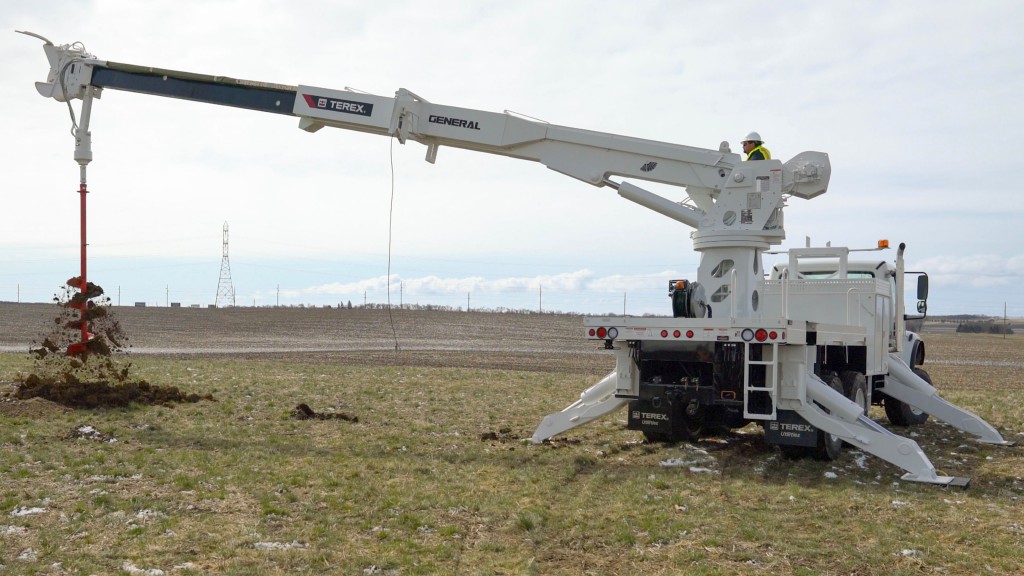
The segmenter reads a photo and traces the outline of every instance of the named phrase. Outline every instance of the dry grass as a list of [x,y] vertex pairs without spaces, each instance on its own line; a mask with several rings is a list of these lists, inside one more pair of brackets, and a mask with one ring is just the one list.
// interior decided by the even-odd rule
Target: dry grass
[[[10,573],[70,573],[263,574],[287,573],[394,574],[1017,574],[1022,573],[1024,450],[977,445],[948,426],[930,422],[915,432],[918,442],[944,472],[974,477],[970,490],[963,491],[899,482],[899,469],[849,450],[838,462],[789,461],[763,442],[756,427],[694,445],[647,445],[624,427],[624,414],[614,415],[541,447],[525,443],[542,416],[567,404],[609,366],[583,352],[568,359],[540,353],[527,370],[506,369],[529,351],[376,350],[304,354],[137,356],[134,369],[149,382],[215,395],[217,401],[181,406],[66,412],[37,404],[22,414],[0,411],[0,563]],[[1024,339],[959,335],[929,336],[929,371],[945,396],[981,414],[1011,438],[1024,439],[1024,390],[1021,386]],[[302,401],[318,411],[354,413],[360,421],[293,419],[290,412]],[[0,354],[0,381],[28,371],[26,355]],[[71,437],[85,423],[116,442]]]

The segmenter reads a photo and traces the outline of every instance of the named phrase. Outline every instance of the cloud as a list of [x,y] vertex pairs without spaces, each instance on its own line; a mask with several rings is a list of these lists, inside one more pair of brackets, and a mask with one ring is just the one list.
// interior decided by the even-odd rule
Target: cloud
[[[833,170],[829,194],[810,203],[793,201],[787,212],[787,235],[799,246],[803,237],[861,248],[882,237],[907,242],[937,285],[996,287],[992,299],[1018,301],[1024,230],[1019,224],[1024,202],[1008,175],[1021,172],[1024,157],[1011,152],[1024,76],[1017,25],[1024,8],[1014,0],[934,5],[923,2],[798,2],[777,6],[746,0],[735,3],[522,0],[514,3],[390,0],[372,5],[318,0],[300,4],[259,1],[239,12],[237,2],[182,0],[78,2],[16,3],[0,14],[6,29],[32,29],[60,43],[82,40],[100,59],[272,82],[359,89],[387,96],[403,86],[436,103],[498,112],[507,109],[560,125],[712,149],[755,128],[765,135],[775,156],[784,160],[805,149],[829,152]],[[95,158],[90,167],[90,258],[184,258],[219,263],[221,224],[231,222],[232,255],[250,259],[327,257],[342,262],[371,254],[405,255],[416,267],[393,268],[400,289],[428,295],[557,293],[618,294],[643,290],[664,301],[664,283],[695,260],[686,228],[626,202],[607,189],[596,189],[533,164],[469,151],[443,148],[436,164],[424,163],[423,148],[341,129],[308,134],[281,116],[109,90],[95,103],[92,126]],[[0,152],[8,161],[0,251],[7,255],[0,277],[0,298],[20,297],[29,278],[45,286],[68,277],[64,258],[44,274],[35,255],[45,249],[76,251],[78,243],[77,178],[65,105],[39,98],[31,83],[45,78],[46,66],[38,40],[12,34],[1,48],[8,82],[0,86],[0,122],[13,137],[0,141]],[[275,294],[274,284],[288,281],[295,298],[380,292],[390,285],[380,266],[346,276],[286,277],[279,270],[240,284],[239,300]],[[116,271],[102,281],[163,293],[165,284],[142,266],[136,272]],[[630,40],[612,43],[599,32],[612,21]],[[211,279],[200,278],[190,285],[179,289],[205,295]],[[770,49],[751,51],[750,39],[763,40]],[[508,263],[507,269],[480,266],[481,261]],[[728,34],[707,23],[729,21]],[[417,38],[415,50],[395,38]],[[672,189],[665,196],[680,200],[683,190]]]
[[967,286],[977,288],[983,288],[1018,285],[1024,282],[1024,254],[1007,257],[1007,256],[988,254],[979,254],[967,256],[952,256],[927,258],[913,263],[913,269],[927,271],[934,284],[949,286]]
[[[615,275],[597,276],[588,268],[571,272],[551,275],[506,277],[489,279],[480,276],[440,277],[433,275],[411,278],[404,278],[398,275],[391,275],[390,290],[393,295],[400,291],[407,296],[430,295],[459,295],[469,293],[492,294],[511,294],[534,293],[539,291],[568,293],[577,292],[618,294],[624,292],[646,290],[664,285],[667,280],[682,277],[681,272],[668,270],[656,273],[632,275]],[[281,290],[280,295],[290,298],[298,298],[306,296],[350,296],[368,291],[378,293],[388,290],[387,276],[379,276],[347,283],[328,283],[295,289]],[[271,293],[259,294],[265,298]]]

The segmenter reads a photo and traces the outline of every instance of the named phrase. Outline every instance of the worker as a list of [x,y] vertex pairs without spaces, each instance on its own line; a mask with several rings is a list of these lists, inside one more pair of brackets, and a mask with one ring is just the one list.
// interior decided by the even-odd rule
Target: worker
[[759,133],[755,131],[749,133],[741,143],[743,152],[747,154],[746,161],[756,160],[768,160],[772,158],[769,150],[763,146],[763,142]]

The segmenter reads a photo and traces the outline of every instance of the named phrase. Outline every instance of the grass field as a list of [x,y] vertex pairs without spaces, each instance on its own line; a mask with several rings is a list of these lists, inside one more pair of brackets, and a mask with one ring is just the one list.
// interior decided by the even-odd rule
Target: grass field
[[[140,348],[163,348],[161,354],[134,354],[134,372],[153,383],[213,395],[216,400],[192,404],[74,412],[41,400],[0,404],[0,572],[16,574],[381,574],[1021,574],[1024,567],[1024,449],[980,445],[948,426],[931,421],[912,432],[941,472],[973,478],[968,491],[900,482],[898,468],[850,449],[835,463],[786,459],[752,427],[694,444],[645,444],[638,433],[625,430],[622,412],[539,446],[525,443],[544,414],[561,409],[611,367],[610,359],[576,340],[579,318],[488,315],[404,315],[398,319],[400,351],[388,340],[393,329],[379,317],[330,318],[312,338],[296,320],[295,339],[279,324],[240,319],[227,337],[195,320],[188,329],[154,321],[150,329],[137,318],[123,322]],[[1011,439],[1024,441],[1024,337],[941,334],[928,337],[928,370],[945,397],[980,414]],[[0,353],[0,381],[12,381],[32,369],[27,353]],[[297,420],[292,411],[301,402],[320,412],[353,415],[359,420]],[[225,348],[253,349],[264,337],[277,339],[261,351],[226,353]],[[359,338],[343,328],[347,319],[362,326]]]

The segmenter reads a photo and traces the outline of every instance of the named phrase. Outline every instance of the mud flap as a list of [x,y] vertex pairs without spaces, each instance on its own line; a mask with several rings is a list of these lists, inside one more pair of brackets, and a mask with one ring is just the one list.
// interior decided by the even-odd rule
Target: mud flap
[[795,411],[779,409],[777,413],[777,419],[765,422],[764,432],[766,441],[772,444],[788,446],[800,446],[812,448],[817,445],[818,429],[811,425]]

